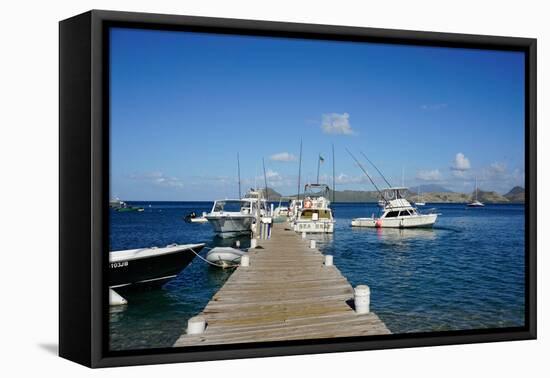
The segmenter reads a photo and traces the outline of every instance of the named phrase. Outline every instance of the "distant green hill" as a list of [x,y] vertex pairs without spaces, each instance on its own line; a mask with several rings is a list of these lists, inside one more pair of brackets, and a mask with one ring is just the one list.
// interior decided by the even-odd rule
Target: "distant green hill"
[[508,193],[504,195],[510,202],[521,203],[525,201],[525,188],[518,186],[513,187]]
[[[415,191],[408,190],[406,197],[409,201],[416,202],[422,201],[432,203],[467,203],[473,200],[475,193],[458,193],[449,191],[437,192],[425,192],[421,191],[421,195],[419,197]],[[506,203],[511,202],[520,203],[524,202],[524,189],[520,187],[514,187],[511,191],[504,195],[499,194],[493,191],[486,191],[478,190],[477,199],[484,203]],[[378,192],[373,191],[347,190],[335,191],[335,202],[377,202],[379,198]],[[272,188],[268,188],[269,198],[270,201],[277,201],[283,196]],[[332,192],[329,192],[329,199],[332,200]],[[289,198],[297,198],[296,193]],[[260,191],[265,192],[262,188]],[[303,193],[300,194],[303,198]]]

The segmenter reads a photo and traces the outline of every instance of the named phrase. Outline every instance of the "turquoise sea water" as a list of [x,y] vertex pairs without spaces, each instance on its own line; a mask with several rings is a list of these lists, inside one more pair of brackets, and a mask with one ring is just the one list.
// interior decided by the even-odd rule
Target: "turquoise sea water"
[[[525,214],[523,205],[489,205],[481,209],[470,209],[458,204],[427,204],[424,208],[436,207],[441,214],[433,230],[356,229],[350,227],[351,218],[369,215],[378,211],[376,204],[332,204],[337,224],[334,235],[316,236],[318,246],[324,253],[333,255],[335,264],[353,285],[366,284],[371,287],[371,309],[377,313],[393,333],[422,332],[520,326],[524,325],[524,252]],[[213,268],[195,257],[192,263],[173,280],[160,288],[122,293],[129,302],[127,307],[110,309],[110,345],[112,350],[170,347],[185,330],[187,319],[199,312],[230,275],[232,271]],[[111,213],[111,250],[118,250],[154,246],[162,246],[172,243],[192,243],[205,242],[208,246],[229,245],[234,241],[215,238],[209,224],[187,224],[181,218],[192,210],[199,214],[211,208],[211,202],[132,202],[145,208],[144,212]],[[247,248],[249,241],[241,238],[241,246]]]

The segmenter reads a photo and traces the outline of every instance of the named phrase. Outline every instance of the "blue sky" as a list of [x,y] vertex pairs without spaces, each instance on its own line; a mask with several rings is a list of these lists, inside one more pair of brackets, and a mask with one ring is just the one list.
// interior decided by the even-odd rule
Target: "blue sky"
[[[240,154],[243,188],[263,184],[262,157],[265,161],[269,186],[284,194],[295,194],[297,187],[299,144],[303,140],[302,181],[315,181],[319,152],[326,159],[321,168],[321,181],[332,181],[331,144],[335,145],[337,189],[373,190],[344,148],[348,148],[359,157],[363,150],[393,184],[400,186],[404,170],[406,185],[438,184],[459,192],[472,192],[476,176],[481,189],[505,193],[514,186],[524,184],[524,57],[522,53],[475,50],[223,35],[113,28],[111,32],[111,195],[128,200],[208,200],[238,196],[236,152]],[[383,181],[365,164],[378,183]]]

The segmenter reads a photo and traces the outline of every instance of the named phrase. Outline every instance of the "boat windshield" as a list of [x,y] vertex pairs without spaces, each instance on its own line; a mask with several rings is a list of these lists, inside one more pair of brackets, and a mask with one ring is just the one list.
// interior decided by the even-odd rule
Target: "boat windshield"
[[214,204],[213,212],[240,212],[243,207],[251,206],[246,201],[234,200],[224,200],[222,201],[216,201],[215,206]]
[[314,213],[318,214],[318,218],[321,219],[330,219],[331,217],[330,210],[318,209],[320,210],[314,209],[306,209],[304,210],[303,210],[300,216],[300,219],[312,219]]

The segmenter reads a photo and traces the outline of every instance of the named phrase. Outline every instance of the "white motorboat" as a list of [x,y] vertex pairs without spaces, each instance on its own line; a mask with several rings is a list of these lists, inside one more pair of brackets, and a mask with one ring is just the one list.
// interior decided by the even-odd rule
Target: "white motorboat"
[[202,244],[169,245],[162,248],[153,247],[118,251],[111,251],[109,254],[109,269],[108,279],[110,288],[126,286],[133,284],[160,284],[174,277],[190,263],[206,244]]
[[233,267],[239,264],[242,256],[248,252],[246,252],[235,248],[229,247],[215,247],[208,252],[206,256],[207,261],[225,268],[228,267]]
[[357,218],[353,219],[351,225],[355,227],[392,228],[409,228],[432,227],[435,223],[439,214],[435,213],[431,213],[423,214],[419,213],[417,209],[410,204],[408,200],[404,197],[404,192],[408,189],[403,187],[396,187],[383,190],[383,194],[386,204],[380,217],[371,216],[370,218]]
[[303,201],[303,207],[299,209],[296,217],[293,221],[293,228],[295,232],[318,233],[333,233],[335,221],[330,206],[330,202],[327,197],[329,190],[328,184],[305,184],[305,197]]
[[477,182],[477,178],[476,176],[475,183],[474,200],[466,205],[468,206],[466,207],[472,207],[477,208],[486,206],[483,203],[478,200],[477,196],[478,192]]
[[212,226],[217,236],[224,238],[234,237],[251,233],[254,224],[258,215],[261,217],[268,215],[267,205],[267,201],[262,197],[260,192],[256,191],[250,191],[244,198],[237,200],[219,200],[215,201],[211,212],[204,216]]

